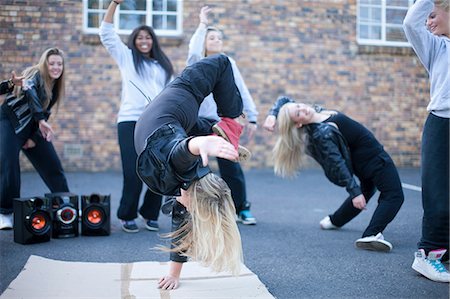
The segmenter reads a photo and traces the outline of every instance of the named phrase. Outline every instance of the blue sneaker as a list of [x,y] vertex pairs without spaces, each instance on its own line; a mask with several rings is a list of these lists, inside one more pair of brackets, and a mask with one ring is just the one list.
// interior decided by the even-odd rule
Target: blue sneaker
[[139,229],[136,224],[135,220],[131,220],[127,221],[126,220],[122,220],[122,229],[126,232],[131,233],[135,233],[139,232]]
[[255,217],[251,214],[250,210],[243,210],[239,212],[237,221],[242,223],[246,225],[255,225],[256,223],[257,222]]
[[145,220],[145,227],[150,231],[158,231],[159,229],[158,221],[154,220]]

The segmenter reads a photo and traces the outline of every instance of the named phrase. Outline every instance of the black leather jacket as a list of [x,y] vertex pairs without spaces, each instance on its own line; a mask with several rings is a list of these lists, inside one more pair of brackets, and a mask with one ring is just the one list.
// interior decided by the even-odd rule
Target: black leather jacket
[[1,108],[5,111],[13,126],[16,134],[23,130],[33,119],[36,123],[43,119],[48,120],[52,106],[56,103],[58,92],[55,87],[52,92],[52,97],[47,108],[42,107],[47,96],[39,72],[30,79],[26,81],[27,89],[23,88],[20,94],[17,96],[10,90],[8,90],[9,94],[7,95]]
[[0,82],[0,95],[1,95],[11,92],[13,89],[14,88],[10,86],[9,81],[10,80],[5,80]]
[[[351,198],[355,197],[362,194],[360,187],[354,178],[350,153],[347,143],[344,137],[341,133],[338,128],[330,124],[324,123],[316,123],[305,126],[307,136],[306,153],[317,161],[322,167],[326,176],[332,183],[345,188]],[[280,109],[284,104],[294,101],[286,97],[280,97],[273,106],[269,112],[270,115],[277,116]],[[314,106],[315,110],[319,112],[322,108],[318,106]]]
[[155,193],[168,196],[180,196],[180,188],[187,190],[194,181],[200,179],[211,171],[208,166],[204,167],[200,157],[192,154],[188,149],[188,142],[190,139],[182,128],[174,124],[168,124],[162,126],[150,135],[147,139],[144,149],[139,155],[137,161],[137,172],[142,181]]

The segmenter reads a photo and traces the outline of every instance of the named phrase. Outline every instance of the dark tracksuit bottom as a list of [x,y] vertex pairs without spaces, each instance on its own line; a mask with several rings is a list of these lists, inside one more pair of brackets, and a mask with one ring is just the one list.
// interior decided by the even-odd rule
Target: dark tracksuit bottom
[[449,148],[449,135],[450,119],[438,117],[430,113],[428,116],[424,126],[422,138],[421,166],[422,192],[422,203],[424,212],[422,222],[422,236],[417,248],[424,249],[427,255],[429,251],[437,249],[447,249],[447,253],[444,255],[443,260],[449,260],[449,205],[450,197],[449,192],[450,170],[449,161],[450,157]]
[[[122,194],[119,207],[117,211],[117,218],[124,220],[132,220],[137,218],[138,207],[143,184],[136,172],[136,164],[137,156],[134,144],[134,133],[136,122],[134,121],[118,122],[118,140],[120,149],[123,173],[123,183]],[[161,205],[162,196],[154,193],[151,190],[147,189],[144,196],[143,202],[139,210],[142,217],[148,220],[158,220],[159,213]]]
[[[0,214],[9,214],[13,212],[13,198],[20,198],[20,189],[21,185],[20,176],[20,167],[19,156],[21,149],[52,193],[59,192],[69,192],[67,181],[59,158],[51,142],[47,142],[44,138],[37,134],[33,135],[35,129],[33,122],[30,122],[23,130],[16,134],[10,120],[5,112],[0,107]],[[26,150],[22,149],[23,144],[32,136],[37,146]]]
[[[387,153],[383,151],[379,154],[368,161],[356,175],[360,180],[362,192],[368,202],[378,188],[380,195],[378,199],[378,205],[369,224],[361,237],[376,235],[384,230],[389,223],[393,220],[403,203],[404,199],[401,183],[397,170],[392,160]],[[332,223],[339,227],[343,226],[359,214],[361,210],[354,207],[352,202],[352,198],[347,198],[344,202],[330,217]]]

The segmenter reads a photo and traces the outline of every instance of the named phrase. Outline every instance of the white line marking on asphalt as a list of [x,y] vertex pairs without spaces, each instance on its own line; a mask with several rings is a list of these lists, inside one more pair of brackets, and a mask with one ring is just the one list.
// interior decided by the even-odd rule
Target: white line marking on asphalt
[[402,187],[406,189],[407,189],[420,192],[422,191],[422,188],[418,186],[408,184],[404,183],[402,183]]

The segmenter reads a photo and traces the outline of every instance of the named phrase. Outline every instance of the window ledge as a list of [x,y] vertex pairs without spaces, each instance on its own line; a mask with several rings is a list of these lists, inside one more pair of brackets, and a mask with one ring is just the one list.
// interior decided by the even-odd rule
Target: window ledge
[[388,46],[380,45],[382,46],[370,45],[364,45],[358,44],[357,47],[357,54],[363,54],[376,55],[385,54],[394,55],[409,56],[416,55],[411,47],[406,47]]

